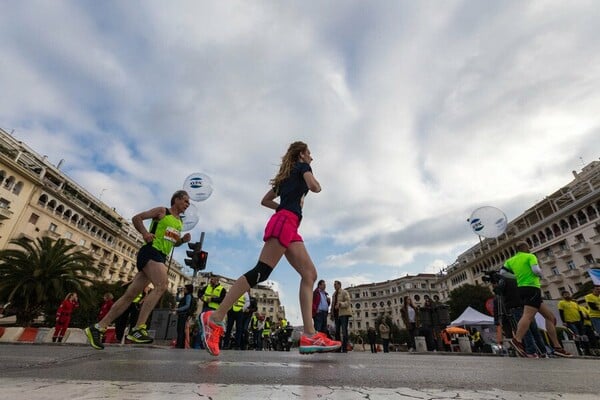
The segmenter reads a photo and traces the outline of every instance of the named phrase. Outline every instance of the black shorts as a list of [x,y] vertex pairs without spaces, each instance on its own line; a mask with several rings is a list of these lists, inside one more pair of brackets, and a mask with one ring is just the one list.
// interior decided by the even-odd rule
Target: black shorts
[[541,289],[536,287],[527,286],[517,287],[517,291],[521,300],[522,306],[530,306],[539,309],[542,303],[542,298]]
[[146,265],[150,260],[165,264],[167,256],[158,250],[153,247],[151,243],[148,243],[141,247],[137,255],[137,261],[136,265],[138,270],[141,272]]

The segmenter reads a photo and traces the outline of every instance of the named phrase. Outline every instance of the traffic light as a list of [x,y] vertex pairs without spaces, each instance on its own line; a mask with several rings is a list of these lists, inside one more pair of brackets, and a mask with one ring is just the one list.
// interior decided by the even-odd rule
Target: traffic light
[[202,270],[206,269],[208,254],[206,251],[200,251],[199,254],[198,270]]
[[200,257],[200,253],[207,253],[201,251],[202,246],[202,242],[197,242],[193,243],[189,242],[188,246],[190,250],[187,250],[186,253],[189,258],[184,259],[184,263],[195,271],[205,268],[206,258],[204,256],[204,267],[200,267],[201,258]]

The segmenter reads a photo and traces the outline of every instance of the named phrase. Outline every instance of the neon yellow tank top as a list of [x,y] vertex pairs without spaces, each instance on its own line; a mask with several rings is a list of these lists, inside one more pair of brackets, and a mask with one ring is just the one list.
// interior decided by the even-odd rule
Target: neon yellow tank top
[[167,210],[167,215],[158,221],[153,221],[150,232],[154,233],[155,237],[152,243],[153,247],[168,257],[174,245],[180,240],[183,223],[180,219],[174,216]]

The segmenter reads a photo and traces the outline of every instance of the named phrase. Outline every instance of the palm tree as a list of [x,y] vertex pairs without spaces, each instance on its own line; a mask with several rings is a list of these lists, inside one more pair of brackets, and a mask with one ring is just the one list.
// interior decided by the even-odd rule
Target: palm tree
[[0,250],[0,299],[5,298],[16,308],[17,325],[28,326],[41,314],[45,304],[52,302],[60,303],[67,292],[76,291],[83,300],[87,298],[89,285],[99,273],[98,269],[94,266],[92,257],[80,251],[75,250],[76,245],[68,243],[63,239],[55,241],[48,237],[42,237],[33,241],[26,238],[13,239],[10,243],[15,245],[19,248]]

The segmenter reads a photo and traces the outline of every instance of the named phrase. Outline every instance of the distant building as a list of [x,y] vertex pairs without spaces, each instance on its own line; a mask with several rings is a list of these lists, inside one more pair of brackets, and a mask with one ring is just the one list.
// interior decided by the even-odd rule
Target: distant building
[[355,333],[361,330],[366,331],[370,326],[375,327],[375,320],[381,316],[390,317],[397,326],[404,328],[400,312],[404,302],[404,296],[411,297],[415,306],[423,305],[425,296],[429,296],[435,303],[440,300],[438,285],[438,276],[434,274],[426,274],[422,273],[414,276],[408,275],[404,277],[388,281],[358,285],[345,288],[350,296],[353,315],[349,323],[349,331]]
[[[10,240],[23,237],[33,240],[39,237],[46,236],[56,239],[62,238],[75,245],[76,249],[90,254],[101,273],[100,279],[108,282],[125,281],[131,280],[137,271],[135,264],[137,251],[143,243],[142,238],[130,222],[125,220],[113,209],[109,207],[87,191],[61,171],[62,160],[56,166],[49,163],[46,156],[40,155],[0,128],[0,249],[8,248]],[[189,281],[190,277],[183,273],[181,265],[173,259],[169,272],[169,290],[174,293],[178,286],[182,286]]]

